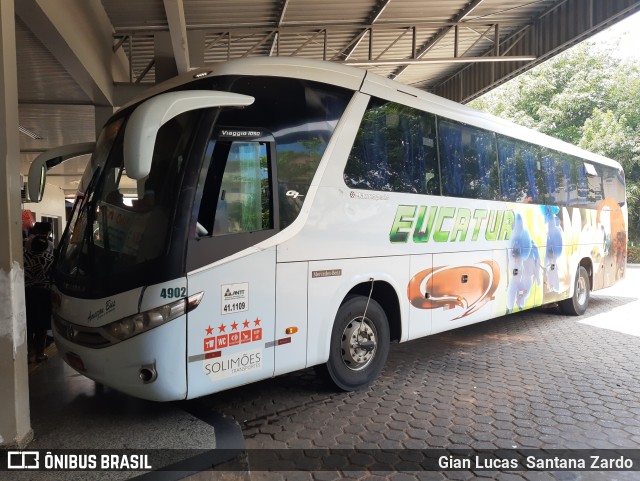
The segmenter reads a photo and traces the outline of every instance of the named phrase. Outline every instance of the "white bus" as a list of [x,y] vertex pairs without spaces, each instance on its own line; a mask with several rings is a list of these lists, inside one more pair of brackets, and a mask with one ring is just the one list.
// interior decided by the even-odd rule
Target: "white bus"
[[311,366],[322,365],[339,388],[351,391],[370,384],[383,368],[391,342],[403,342],[540,305],[557,303],[565,313],[580,315],[586,310],[591,290],[606,287],[625,276],[627,229],[624,175],[619,164],[557,140],[360,69],[311,60],[278,57],[242,59],[213,65],[152,88],[146,96],[116,112],[99,137],[58,252],[53,293],[55,340],[61,354],[71,367],[100,383],[141,398],[163,401],[193,398]]

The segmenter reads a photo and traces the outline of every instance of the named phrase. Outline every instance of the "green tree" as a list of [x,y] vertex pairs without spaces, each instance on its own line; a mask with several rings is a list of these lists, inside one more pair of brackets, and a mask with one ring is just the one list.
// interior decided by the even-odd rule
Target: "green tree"
[[469,105],[530,128],[535,129],[588,150],[619,161],[624,167],[627,183],[630,240],[640,242],[640,65],[621,60],[615,55],[618,41],[602,47],[590,42],[583,43],[562,53],[475,100]]

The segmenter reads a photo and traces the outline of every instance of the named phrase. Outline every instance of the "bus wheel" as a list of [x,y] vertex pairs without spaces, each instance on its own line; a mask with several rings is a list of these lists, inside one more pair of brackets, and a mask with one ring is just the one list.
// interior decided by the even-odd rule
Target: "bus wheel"
[[[327,372],[333,382],[342,390],[351,391],[365,387],[375,380],[383,368],[386,361],[389,350],[390,335],[387,317],[381,306],[375,300],[371,299],[367,307],[367,297],[361,296],[349,297],[341,306],[336,315],[332,332],[329,359],[326,365]],[[362,317],[366,308],[366,317]]]
[[559,303],[561,310],[564,314],[578,316],[583,314],[586,310],[588,306],[590,295],[590,283],[587,271],[583,266],[579,266],[577,271],[574,288],[574,293],[571,298],[564,300]]

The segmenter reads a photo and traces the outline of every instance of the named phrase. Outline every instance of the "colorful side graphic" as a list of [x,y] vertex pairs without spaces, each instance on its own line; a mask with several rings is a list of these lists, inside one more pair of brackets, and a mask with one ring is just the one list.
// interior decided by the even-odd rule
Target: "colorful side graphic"
[[624,214],[622,210],[616,201],[612,199],[605,199],[600,204],[598,208],[596,220],[598,226],[602,226],[602,231],[605,237],[604,244],[605,255],[609,255],[613,257],[613,263],[615,267],[615,272],[611,274],[614,281],[624,277],[627,254],[627,243],[626,226]]
[[493,299],[493,295],[499,285],[500,275],[499,265],[491,259],[472,266],[441,266],[421,271],[412,278],[408,286],[408,296],[411,303],[415,308],[424,309],[447,308],[452,309],[457,306],[463,309],[463,313],[454,319],[458,319],[469,315],[483,307],[485,303]]
[[[469,209],[458,207],[398,206],[390,233],[390,243],[415,243],[439,245],[443,242],[455,243],[455,252],[489,251],[504,248],[507,253],[506,266],[491,259],[471,264],[440,265],[414,274],[407,287],[407,295],[412,306],[418,309],[451,309],[456,306],[458,313],[454,320],[463,318],[486,307],[491,302],[499,302],[492,312],[508,313],[558,301],[569,297],[575,269],[583,259],[589,259],[595,288],[606,287],[624,276],[627,242],[624,210],[613,199],[605,199],[598,204],[597,210],[590,209],[520,204],[508,204],[509,210]],[[500,287],[500,278],[505,279]]]
[[541,267],[539,250],[529,231],[525,226],[523,218],[520,213],[515,213],[514,227],[509,246],[509,273],[510,277],[508,282],[506,304],[506,312],[512,312],[515,308],[524,309],[527,305],[527,301],[534,291],[534,285],[540,286],[541,280]]

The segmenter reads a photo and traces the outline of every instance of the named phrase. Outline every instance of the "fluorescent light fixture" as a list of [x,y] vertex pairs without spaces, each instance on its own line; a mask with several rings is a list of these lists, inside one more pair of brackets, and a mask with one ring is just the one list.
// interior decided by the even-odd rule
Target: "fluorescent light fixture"
[[18,124],[18,128],[20,132],[35,140],[42,140],[43,138],[34,132]]

